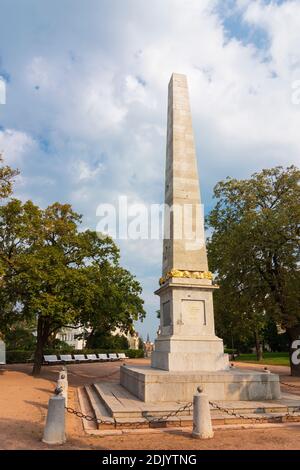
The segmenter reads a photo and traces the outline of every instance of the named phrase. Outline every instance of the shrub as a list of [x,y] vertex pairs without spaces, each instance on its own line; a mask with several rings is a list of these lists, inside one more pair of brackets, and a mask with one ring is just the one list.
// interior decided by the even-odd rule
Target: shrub
[[31,351],[35,348],[36,342],[36,338],[33,334],[31,330],[21,327],[17,325],[14,329],[12,329],[6,334],[5,338],[6,348],[15,351]]
[[7,350],[6,353],[6,361],[8,364],[11,363],[22,363],[31,362],[33,361],[33,357],[34,351],[14,350]]

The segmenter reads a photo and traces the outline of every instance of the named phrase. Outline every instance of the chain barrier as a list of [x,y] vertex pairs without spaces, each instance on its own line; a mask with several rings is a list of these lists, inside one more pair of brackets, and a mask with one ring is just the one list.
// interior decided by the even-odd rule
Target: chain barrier
[[[224,412],[229,415],[235,417],[239,419],[250,420],[261,424],[266,422],[266,418],[262,416],[263,417],[258,417],[248,416],[223,407],[214,402],[209,401],[209,404],[215,409],[219,411]],[[112,419],[116,428],[118,424],[115,418],[111,418],[111,420],[105,420],[88,415],[74,409],[70,407],[66,407],[67,412],[87,421],[92,421],[98,424],[112,425]],[[178,414],[191,408],[192,404],[191,402],[187,404],[180,407],[180,408],[160,417],[155,418],[151,418],[144,416],[149,424],[159,423],[167,421],[169,418],[177,416]],[[282,421],[283,418],[295,417],[296,413],[300,413],[300,407],[298,407],[292,411],[289,411],[283,415],[275,415],[271,418],[278,421]],[[137,428],[144,425],[145,422],[136,423],[136,422],[124,422],[120,423],[124,426],[132,427]]]
[[[256,417],[244,415],[223,407],[214,402],[209,401],[209,403],[213,408],[226,413],[227,414],[231,416],[233,416],[239,419],[242,419],[254,421],[256,423],[263,423],[267,420],[266,419],[265,417]],[[272,416],[272,419],[282,421],[283,418],[292,417],[294,417],[296,413],[300,413],[300,406],[295,409],[291,411],[289,411],[283,415],[276,415]]]
[[[118,424],[115,418],[111,418],[111,420],[105,420],[88,415],[74,409],[70,407],[65,407],[66,411],[71,414],[73,414],[78,417],[86,420],[91,422],[92,421],[98,424],[105,424],[112,425],[112,419],[116,428]],[[192,406],[192,401],[167,414],[160,417],[154,418],[150,418],[146,416],[143,416],[149,424],[156,423],[165,422],[171,417],[177,416],[178,414],[191,408]],[[122,421],[122,426],[126,425],[127,426],[137,428],[144,425],[146,422],[135,423],[137,422],[126,422]]]
[[291,384],[284,382],[281,381],[280,384],[293,388],[295,388],[300,389],[300,383],[299,385]]

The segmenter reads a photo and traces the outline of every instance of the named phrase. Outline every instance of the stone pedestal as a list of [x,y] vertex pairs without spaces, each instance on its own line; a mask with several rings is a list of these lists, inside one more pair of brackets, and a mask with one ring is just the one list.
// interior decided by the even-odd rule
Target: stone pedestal
[[171,371],[193,371],[206,370],[213,371],[229,369],[228,355],[224,354],[223,341],[214,334],[214,322],[212,292],[215,288],[210,280],[206,279],[170,278],[156,293],[160,298],[160,329],[161,333],[155,341],[155,350],[152,354],[151,367]]
[[250,401],[279,399],[281,397],[279,377],[275,374],[255,372],[248,372],[233,370],[209,372],[207,371],[201,371],[173,372],[154,369],[150,367],[136,366],[128,367],[122,365],[120,379],[121,385],[141,400],[145,402],[163,402],[178,401],[187,402],[192,401],[194,393],[200,385],[211,401],[217,400],[234,401],[232,400]]

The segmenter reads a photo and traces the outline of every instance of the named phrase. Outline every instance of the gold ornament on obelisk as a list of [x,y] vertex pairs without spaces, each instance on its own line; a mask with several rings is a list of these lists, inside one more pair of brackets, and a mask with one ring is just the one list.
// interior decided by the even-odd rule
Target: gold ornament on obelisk
[[172,278],[184,278],[203,279],[207,279],[212,280],[213,276],[211,272],[207,271],[192,271],[182,270],[172,269],[172,270],[168,272],[165,276],[160,278],[159,280],[159,284],[162,285],[169,279]]

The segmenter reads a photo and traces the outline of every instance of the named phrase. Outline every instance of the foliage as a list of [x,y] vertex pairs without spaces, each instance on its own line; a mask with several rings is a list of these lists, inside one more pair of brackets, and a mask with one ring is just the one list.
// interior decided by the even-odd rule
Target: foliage
[[18,170],[15,170],[6,165],[7,166],[3,166],[3,158],[1,154],[0,155],[0,200],[4,198],[6,198],[11,195],[12,191],[12,186],[15,179],[19,172]]
[[10,329],[5,337],[6,347],[9,350],[28,350],[30,351],[34,349],[36,345],[36,338],[33,334],[33,331],[28,328],[29,327],[18,325],[17,325]]
[[99,348],[106,349],[118,349],[127,350],[129,346],[128,342],[126,337],[121,335],[112,335],[106,332],[107,333],[102,333],[99,331],[95,331],[94,335],[91,338],[89,344],[89,348],[95,349]]
[[50,342],[52,343],[47,342],[49,343],[45,346],[45,350],[51,350],[60,351],[62,354],[62,350],[65,353],[70,353],[74,350],[73,346],[70,345],[64,341],[61,340],[57,338]]
[[221,286],[216,298],[217,323],[221,329],[231,329],[234,335],[245,336],[252,335],[261,342],[263,332],[270,317],[277,324],[286,329],[290,342],[299,335],[300,315],[299,231],[300,223],[300,188],[299,183],[300,171],[293,166],[288,168],[277,167],[256,173],[248,180],[238,180],[230,178],[217,184],[214,190],[214,195],[217,199],[216,205],[209,215],[207,221],[213,232],[208,244],[209,259],[211,268],[216,274],[216,282]]
[[64,327],[84,326],[93,333],[98,330],[108,332],[118,326],[128,330],[132,329],[133,321],[144,317],[143,301],[140,297],[141,287],[133,275],[119,265],[119,251],[114,242],[108,237],[100,236],[89,230],[80,233],[81,217],[67,204],[55,203],[43,210],[30,201],[23,203],[15,198],[0,207],[0,332],[8,336],[16,321],[34,322],[37,333],[34,370],[35,375],[39,374],[44,350],[48,342],[55,337],[56,332]]

